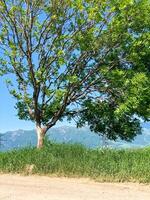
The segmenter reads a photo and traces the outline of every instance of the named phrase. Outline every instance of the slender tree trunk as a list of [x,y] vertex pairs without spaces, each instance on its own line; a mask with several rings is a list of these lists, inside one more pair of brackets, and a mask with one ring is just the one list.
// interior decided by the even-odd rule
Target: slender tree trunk
[[36,127],[37,137],[37,148],[40,149],[43,147],[44,139],[46,132],[44,128],[41,128],[41,127],[37,125]]

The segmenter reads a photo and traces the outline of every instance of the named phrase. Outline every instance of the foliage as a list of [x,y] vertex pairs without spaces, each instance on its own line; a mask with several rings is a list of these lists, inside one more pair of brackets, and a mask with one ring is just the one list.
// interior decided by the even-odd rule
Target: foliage
[[[60,144],[46,143],[43,149],[39,150],[34,148],[28,148],[6,152],[0,153],[0,173],[12,173],[35,174],[56,176],[79,177],[88,177],[94,179],[98,181],[122,182],[132,181],[150,183],[150,169],[149,165],[150,155],[150,148],[140,149],[121,150],[105,149],[101,149],[93,150],[87,149],[82,146],[78,145],[72,145]],[[32,171],[28,171],[27,166],[33,166]]]
[[116,111],[115,111],[117,115],[121,115],[124,113],[133,114],[133,113],[142,118],[145,120],[149,121],[150,119],[150,80],[150,76],[143,73],[138,73],[131,78],[133,79],[128,80],[125,85],[126,89],[124,90],[124,94],[123,99]]
[[136,135],[141,133],[140,122],[140,117],[148,121],[150,118],[150,86],[150,81],[149,76],[142,72],[134,73],[134,70],[129,70],[127,75],[125,70],[121,70],[115,69],[110,72],[109,74],[105,76],[107,82],[104,83],[105,84],[107,83],[107,87],[103,87],[98,88],[100,94],[100,98],[95,97],[94,101],[90,100],[90,99],[85,101],[82,106],[83,110],[80,114],[80,117],[78,121],[78,126],[82,126],[86,124],[90,126],[91,130],[99,134],[104,135],[108,138],[115,140],[119,138],[126,140],[132,140]]
[[136,117],[131,117],[130,115],[126,114],[125,113],[120,116],[116,115],[115,110],[116,112],[116,108],[114,104],[106,101],[101,102],[93,103],[90,101],[86,101],[84,105],[85,110],[82,113],[80,117],[81,117],[78,123],[78,126],[82,126],[88,122],[88,124],[91,130],[100,135],[104,135],[106,137],[111,140],[115,140],[119,138],[123,140],[131,141],[137,134],[141,133],[140,122]]
[[[150,76],[149,72],[150,38],[150,3],[147,1],[130,1],[132,9],[126,8],[125,11],[121,5],[121,14],[113,20],[110,26],[116,29],[109,36],[110,45],[114,39],[118,39],[116,32],[119,32],[121,37],[121,44],[110,56],[108,60],[116,60],[115,67],[114,66],[108,74],[105,66],[100,69],[100,74],[102,81],[96,83],[97,92],[92,99],[85,100],[82,105],[83,111],[79,114],[78,126],[89,125],[92,131],[105,136],[110,139],[116,140],[118,137],[122,139],[129,140],[133,139],[137,134],[141,133],[140,126],[140,122],[139,118],[143,118],[146,122],[150,120]],[[130,20],[126,21],[129,16]],[[126,10],[128,14],[126,17]],[[128,30],[126,33],[126,27]]]
[[[91,1],[87,0],[68,0],[62,1],[42,0],[24,1],[20,0],[13,2],[10,0],[1,0],[0,5],[0,47],[3,55],[0,61],[1,67],[1,74],[6,72],[15,75],[15,79],[9,80],[7,82],[10,92],[17,100],[16,106],[19,118],[34,121],[39,128],[45,127],[41,132],[44,133],[65,116],[73,113],[82,111],[82,107],[87,101],[91,101],[93,106],[103,98],[104,102],[97,107],[104,105],[97,118],[104,117],[101,122],[111,123],[105,126],[117,125],[117,133],[120,127],[124,135],[119,137],[127,139],[128,137],[124,136],[128,131],[129,139],[131,138],[131,134],[135,135],[134,131],[139,130],[139,126],[136,120],[132,118],[134,114],[142,116],[147,120],[149,119],[149,65],[150,45],[150,5],[149,0],[114,0],[95,0]],[[115,120],[105,120],[108,115],[108,109]],[[112,101],[110,97],[115,96],[115,107],[112,107]],[[102,115],[104,109],[107,104],[107,112]],[[115,139],[116,135],[109,138]],[[118,125],[122,121],[122,125]]]

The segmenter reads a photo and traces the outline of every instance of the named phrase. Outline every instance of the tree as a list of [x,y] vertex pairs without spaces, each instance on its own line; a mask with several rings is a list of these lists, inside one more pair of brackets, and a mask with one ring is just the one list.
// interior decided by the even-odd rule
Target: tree
[[[110,72],[109,74],[105,75],[105,85],[107,81],[107,86],[98,88],[98,94],[101,94],[93,100],[91,99],[84,101],[82,106],[83,110],[79,115],[78,126],[82,126],[88,124],[91,130],[100,135],[104,136],[111,140],[123,139],[121,140],[131,141],[136,135],[141,133],[140,121],[137,115],[134,115],[136,110],[131,111],[136,105],[138,96],[133,93],[129,93],[130,89],[136,92],[135,86],[130,83],[132,79],[134,71],[130,71],[130,77],[127,78],[125,70],[121,70],[115,69]],[[129,108],[128,102],[130,102],[130,106]],[[131,102],[133,97],[134,102]],[[139,84],[136,85],[139,87]],[[145,83],[145,79],[143,82]],[[129,70],[128,75],[129,77]],[[123,77],[126,76],[126,78]],[[132,94],[132,96],[129,95]]]
[[[140,10],[137,9],[134,13],[134,21],[128,24],[130,32],[132,35],[129,40],[125,42],[126,47],[125,45],[121,50],[124,55],[124,59],[120,60],[122,64],[118,62],[119,64],[117,68],[118,69],[114,68],[107,74],[101,70],[101,74],[103,74],[104,80],[103,78],[104,83],[100,82],[96,87],[97,87],[99,97],[95,100],[90,99],[85,101],[82,106],[85,109],[80,114],[78,122],[78,126],[82,126],[88,124],[91,130],[110,139],[116,140],[118,138],[125,140],[130,141],[138,134],[141,133],[140,118],[141,118],[145,121],[149,121],[150,119],[150,70],[149,66],[150,62],[150,20],[149,22],[150,14],[150,3],[147,1],[140,1],[134,6],[139,6]],[[128,15],[132,18],[130,11],[129,11]],[[126,66],[124,68],[120,66],[120,64]],[[134,25],[131,27],[130,25]]]
[[[141,133],[141,124],[140,117],[146,121],[150,121],[150,75],[141,72],[134,74],[134,70],[130,70],[130,77],[127,78],[126,72],[123,70],[113,70],[105,77],[105,81],[107,81],[107,87],[104,87],[104,91],[100,86],[99,91],[100,96],[95,100],[90,99],[84,101],[82,107],[83,109],[79,116],[78,125],[80,127],[86,124],[88,124],[91,130],[100,135],[104,136],[109,139],[112,140],[120,139],[124,140],[129,141],[133,140],[136,135]],[[124,80],[124,75],[126,77]],[[129,71],[128,74],[129,77]]]
[[[37,148],[43,147],[43,139],[48,129],[49,129],[66,116],[70,116],[75,112],[82,112],[82,103],[90,99],[96,101],[97,94],[106,89],[108,84],[105,78],[112,70],[118,69],[130,74],[129,68],[132,68],[132,62],[129,56],[132,49],[137,38],[135,31],[142,33],[138,27],[144,17],[148,21],[149,12],[145,12],[138,20],[137,14],[143,9],[149,9],[149,0],[143,0],[139,1],[127,0],[120,1],[106,0],[102,1],[96,0],[91,1],[87,0],[68,0],[64,1],[60,0],[35,0],[31,1],[25,0],[1,0],[0,5],[0,45],[2,57],[0,60],[1,72],[12,73],[12,79],[6,81],[11,94],[17,99],[16,107],[19,118],[34,121],[36,125],[38,140]],[[141,45],[143,44],[142,38],[138,35]]]

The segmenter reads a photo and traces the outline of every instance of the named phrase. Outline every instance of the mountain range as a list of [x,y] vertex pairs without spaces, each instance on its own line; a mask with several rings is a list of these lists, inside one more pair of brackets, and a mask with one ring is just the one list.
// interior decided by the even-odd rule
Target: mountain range
[[[47,136],[49,140],[59,143],[79,143],[85,145],[86,147],[93,148],[99,148],[103,146],[113,147],[118,148],[142,147],[149,146],[150,144],[150,125],[148,124],[144,124],[143,128],[143,132],[142,134],[137,136],[132,142],[127,142],[119,140],[114,142],[115,141],[110,141],[105,139],[90,131],[88,127],[85,127],[78,129],[77,128],[72,126],[68,126],[56,127],[49,130]],[[36,141],[37,139],[35,130],[29,130],[31,131],[23,130],[18,130],[14,131],[10,131],[2,134],[1,139],[0,151],[5,151],[10,150],[15,148],[19,148],[27,146],[34,146],[36,145]]]

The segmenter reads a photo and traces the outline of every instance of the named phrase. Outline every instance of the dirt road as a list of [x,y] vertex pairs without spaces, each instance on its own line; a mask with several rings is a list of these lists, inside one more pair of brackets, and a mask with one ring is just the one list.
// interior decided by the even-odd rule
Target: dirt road
[[91,181],[87,179],[77,179],[59,178],[55,178],[35,176],[30,176],[8,175],[0,175],[0,200],[150,200],[150,185],[135,184],[129,183],[98,183]]

